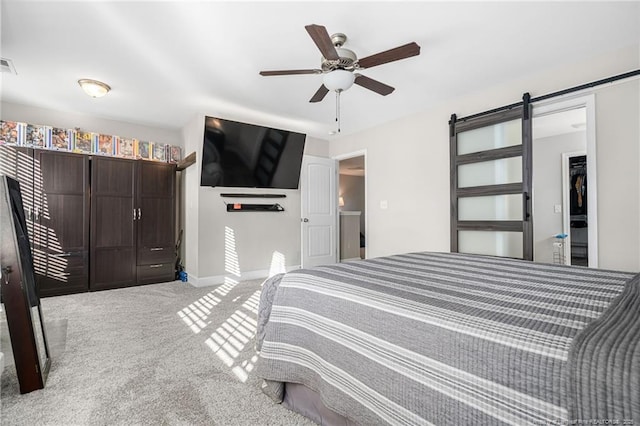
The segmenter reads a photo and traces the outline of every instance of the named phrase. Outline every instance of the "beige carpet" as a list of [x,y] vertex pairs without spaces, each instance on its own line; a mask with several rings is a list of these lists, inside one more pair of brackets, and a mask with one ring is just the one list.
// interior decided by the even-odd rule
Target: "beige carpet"
[[[176,282],[42,299],[43,313],[52,354],[52,366],[45,389],[20,396],[14,367],[9,359],[5,359],[5,368],[1,378],[1,424],[7,425],[309,425],[313,423],[273,402],[260,391],[260,380],[253,374],[256,357],[253,340],[261,280],[238,283],[231,282],[215,287],[195,288],[186,283]],[[6,325],[1,331],[2,351],[8,353]]]

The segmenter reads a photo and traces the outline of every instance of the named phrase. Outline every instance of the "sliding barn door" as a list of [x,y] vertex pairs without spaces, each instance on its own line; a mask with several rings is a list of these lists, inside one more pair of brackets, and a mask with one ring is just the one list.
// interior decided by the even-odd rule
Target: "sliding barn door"
[[451,200],[451,251],[533,260],[533,227],[531,213],[531,115],[527,94],[524,102],[508,109],[457,120],[454,114],[450,122]]

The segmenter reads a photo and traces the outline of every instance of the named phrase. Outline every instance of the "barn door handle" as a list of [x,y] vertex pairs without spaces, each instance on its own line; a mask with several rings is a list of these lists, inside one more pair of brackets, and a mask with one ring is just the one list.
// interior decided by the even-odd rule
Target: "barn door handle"
[[530,197],[528,193],[524,191],[523,196],[523,221],[528,221],[530,217],[529,208],[529,203]]

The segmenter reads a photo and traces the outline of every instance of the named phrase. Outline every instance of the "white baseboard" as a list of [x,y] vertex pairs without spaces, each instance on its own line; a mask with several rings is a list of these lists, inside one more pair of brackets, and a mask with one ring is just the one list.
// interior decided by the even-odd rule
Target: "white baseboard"
[[[270,271],[266,269],[262,270],[258,270],[242,272],[239,276],[231,274],[203,277],[197,277],[192,275],[187,272],[188,276],[188,283],[195,287],[204,287],[222,284],[230,281],[237,282],[257,279],[261,279],[269,277]],[[286,271],[288,272],[292,270],[300,269],[300,265],[296,265],[294,266],[287,266]]]

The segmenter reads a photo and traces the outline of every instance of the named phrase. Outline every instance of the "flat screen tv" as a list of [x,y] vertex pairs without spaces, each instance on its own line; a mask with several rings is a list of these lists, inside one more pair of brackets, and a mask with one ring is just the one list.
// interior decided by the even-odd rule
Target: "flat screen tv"
[[201,186],[226,187],[240,187],[286,189],[298,189],[306,134],[211,117],[205,117],[201,178]]

